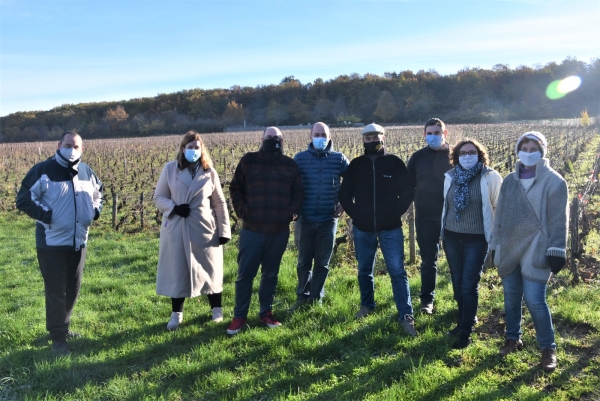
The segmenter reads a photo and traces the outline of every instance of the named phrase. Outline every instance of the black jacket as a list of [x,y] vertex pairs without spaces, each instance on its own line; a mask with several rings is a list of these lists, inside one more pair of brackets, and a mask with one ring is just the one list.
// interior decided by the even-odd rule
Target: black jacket
[[396,155],[385,153],[374,159],[364,154],[352,160],[347,170],[339,192],[339,200],[345,211],[353,220],[353,224],[362,231],[373,232],[395,229],[402,226],[401,217],[408,209],[414,197],[414,189],[410,184],[408,171],[403,161]]

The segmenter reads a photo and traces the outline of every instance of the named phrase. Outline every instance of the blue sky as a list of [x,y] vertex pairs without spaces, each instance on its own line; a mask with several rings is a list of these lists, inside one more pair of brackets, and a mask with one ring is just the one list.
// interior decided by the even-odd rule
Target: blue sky
[[124,100],[196,88],[208,89],[277,84],[286,76],[293,75],[303,83],[312,82],[317,78],[330,79],[340,75],[425,70],[434,69],[442,74],[451,74],[465,67],[489,68],[496,64],[507,64],[512,68],[522,65],[533,66],[572,57],[587,62],[600,56],[600,0],[542,1],[407,1],[286,1],[102,0],[0,0],[0,117],[17,111],[46,110],[68,103]]

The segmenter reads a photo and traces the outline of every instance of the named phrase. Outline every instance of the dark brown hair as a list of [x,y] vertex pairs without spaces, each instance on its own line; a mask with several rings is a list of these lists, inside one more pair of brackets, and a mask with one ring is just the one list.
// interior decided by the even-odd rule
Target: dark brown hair
[[439,126],[443,129],[441,130],[445,130],[445,124],[441,119],[437,118],[431,118],[425,123],[424,127],[424,131],[426,131],[427,127],[430,126]]
[[475,146],[478,152],[478,161],[484,162],[482,164],[488,166],[490,162],[487,150],[481,143],[474,139],[467,138],[454,145],[450,154],[450,163],[455,166],[459,165],[459,153],[462,146],[469,143]]
[[179,150],[176,157],[178,166],[180,170],[187,168],[190,164],[185,157],[184,152],[185,146],[191,142],[198,141],[200,144],[201,155],[200,162],[202,166],[205,171],[209,169],[213,166],[213,162],[199,133],[195,131],[191,130],[186,132],[181,142]]

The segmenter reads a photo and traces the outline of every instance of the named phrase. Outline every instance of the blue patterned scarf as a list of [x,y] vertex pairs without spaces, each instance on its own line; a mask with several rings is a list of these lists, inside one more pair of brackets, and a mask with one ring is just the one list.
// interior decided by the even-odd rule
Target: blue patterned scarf
[[455,173],[452,180],[455,186],[454,193],[455,221],[458,221],[460,217],[460,211],[464,210],[469,204],[469,182],[480,173],[484,164],[480,160],[473,168],[466,170],[460,164],[455,167]]

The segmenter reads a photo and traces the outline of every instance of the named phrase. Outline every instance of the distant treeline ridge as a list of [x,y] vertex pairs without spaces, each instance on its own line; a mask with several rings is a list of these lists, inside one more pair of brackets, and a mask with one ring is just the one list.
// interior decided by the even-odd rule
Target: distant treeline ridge
[[[591,117],[600,114],[600,59],[596,58],[587,63],[569,57],[559,64],[552,62],[543,66],[510,68],[502,64],[495,65],[492,69],[466,68],[450,75],[441,75],[434,70],[413,72],[409,70],[398,73],[342,75],[327,81],[318,78],[312,83],[303,84],[292,76],[285,77],[280,84],[252,87],[235,86],[228,89],[194,89],[148,98],[140,98],[116,102],[83,103],[75,105],[67,104],[48,111],[20,112],[0,118],[0,142],[55,140],[66,130],[76,130],[86,138],[108,138],[173,134],[180,134],[189,129],[205,132],[219,132],[228,127],[246,124],[258,126],[275,125],[296,125],[319,121],[330,123],[408,123],[421,122],[434,115],[452,123],[487,123],[520,120],[576,117],[586,109]],[[578,89],[558,100],[549,100],[545,93],[550,81],[578,75],[583,82]]]

